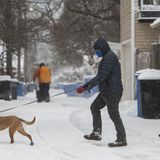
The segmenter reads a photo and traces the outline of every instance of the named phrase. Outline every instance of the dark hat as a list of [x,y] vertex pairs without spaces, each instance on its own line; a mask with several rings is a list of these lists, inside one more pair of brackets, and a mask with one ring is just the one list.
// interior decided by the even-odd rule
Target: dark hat
[[110,49],[110,48],[107,42],[104,38],[98,38],[95,42],[93,46],[95,50],[99,50],[102,51],[103,54],[108,52]]
[[40,63],[39,67],[45,66],[45,64],[44,63]]

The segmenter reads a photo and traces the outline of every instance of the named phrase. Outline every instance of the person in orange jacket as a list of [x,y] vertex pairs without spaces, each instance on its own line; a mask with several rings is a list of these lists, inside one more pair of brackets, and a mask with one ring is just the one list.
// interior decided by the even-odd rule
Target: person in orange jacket
[[38,77],[39,85],[39,91],[38,102],[42,102],[43,101],[48,102],[50,101],[50,97],[49,92],[51,80],[51,72],[47,66],[43,63],[42,62],[39,66],[39,67],[35,72],[33,75],[33,81],[35,81]]

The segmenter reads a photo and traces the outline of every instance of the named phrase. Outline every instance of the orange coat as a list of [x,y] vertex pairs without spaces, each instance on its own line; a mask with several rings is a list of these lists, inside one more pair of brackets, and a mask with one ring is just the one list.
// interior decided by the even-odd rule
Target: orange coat
[[39,81],[39,83],[50,83],[51,81],[51,73],[49,69],[47,68],[49,67],[43,66],[39,68],[38,68],[34,74],[33,75],[33,79],[34,81],[37,77]]

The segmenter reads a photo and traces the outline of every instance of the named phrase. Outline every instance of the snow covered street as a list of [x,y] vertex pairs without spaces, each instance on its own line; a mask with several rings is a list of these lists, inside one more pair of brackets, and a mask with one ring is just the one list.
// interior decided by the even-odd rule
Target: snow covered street
[[[15,144],[9,144],[10,139],[9,138],[8,130],[4,130],[0,132],[0,160],[16,160],[21,159],[26,160],[30,159],[31,160],[107,160],[159,160],[160,154],[159,150],[160,146],[160,138],[157,136],[160,132],[160,120],[150,120],[137,117],[136,102],[121,102],[120,108],[122,119],[123,119],[127,134],[128,147],[110,148],[106,144],[115,140],[115,130],[113,124],[109,118],[106,107],[102,110],[103,130],[102,141],[98,142],[94,141],[88,141],[83,139],[83,135],[92,132],[92,121],[89,107],[96,95],[88,99],[79,97],[68,97],[64,94],[56,97],[52,97],[50,103],[37,103],[37,102],[24,106],[20,106],[23,104],[35,100],[35,93],[30,93],[23,97],[18,97],[18,100],[6,101],[0,99],[0,111],[9,108],[19,106],[15,109],[0,113],[0,116],[15,115],[28,121],[32,120],[33,116],[36,116],[36,123],[30,126],[24,125],[25,130],[32,135],[35,145],[31,147],[27,138],[17,133],[15,135]],[[53,95],[61,92],[61,90],[51,90],[49,94]]]

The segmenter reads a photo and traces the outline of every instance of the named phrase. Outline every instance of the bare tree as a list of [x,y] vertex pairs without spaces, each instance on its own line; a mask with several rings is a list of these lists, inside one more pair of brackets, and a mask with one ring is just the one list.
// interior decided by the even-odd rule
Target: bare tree
[[[43,30],[43,27],[45,23],[45,19],[43,19],[42,13],[36,14],[34,11],[34,13],[30,10],[30,6],[38,3],[38,1],[35,2],[34,0],[29,1],[25,0],[13,0],[15,1],[9,0],[1,0],[0,3],[0,38],[4,43],[6,50],[5,49],[6,55],[6,62],[7,66],[6,71],[7,69],[6,74],[13,76],[12,62],[12,58],[13,54],[16,54],[18,58],[18,79],[20,79],[20,69],[21,71],[20,64],[21,55],[23,54],[22,49],[24,49],[24,50],[28,47],[28,43],[30,43],[38,37],[39,32]],[[25,52],[23,53],[30,54],[26,52]],[[43,1],[39,2],[42,3],[42,2]]]
[[67,60],[71,60],[72,54],[80,54],[80,51],[84,54],[89,56],[89,62],[92,66],[93,62],[93,51],[92,46],[94,42],[95,39],[100,36],[105,37],[108,41],[119,42],[119,0],[110,1],[108,0],[93,0],[95,1],[89,0],[79,0],[78,2],[74,0],[67,0],[64,4],[64,10],[62,15],[59,21],[58,22],[58,27],[56,33],[53,35],[57,38],[56,42],[59,42],[59,44],[65,44],[60,47],[60,46],[56,47],[60,55],[66,56],[66,54],[71,55],[66,57],[65,57],[67,62]]
[[[24,53],[26,58],[26,64],[31,63],[31,60],[34,60],[34,54],[30,54],[27,50],[31,45],[36,46],[34,43],[38,41],[47,43],[53,46],[54,50],[54,56],[53,63],[56,65],[81,65],[83,60],[82,55],[88,55],[90,64],[93,65],[93,51],[92,46],[95,39],[100,36],[105,38],[110,41],[119,42],[119,0],[115,0],[111,1],[107,0],[81,0],[77,1],[73,0],[16,0],[0,0],[0,38],[4,43],[6,48],[7,62],[7,74],[12,75],[12,55],[15,54],[19,57]],[[19,65],[19,77],[20,75],[20,63]]]

